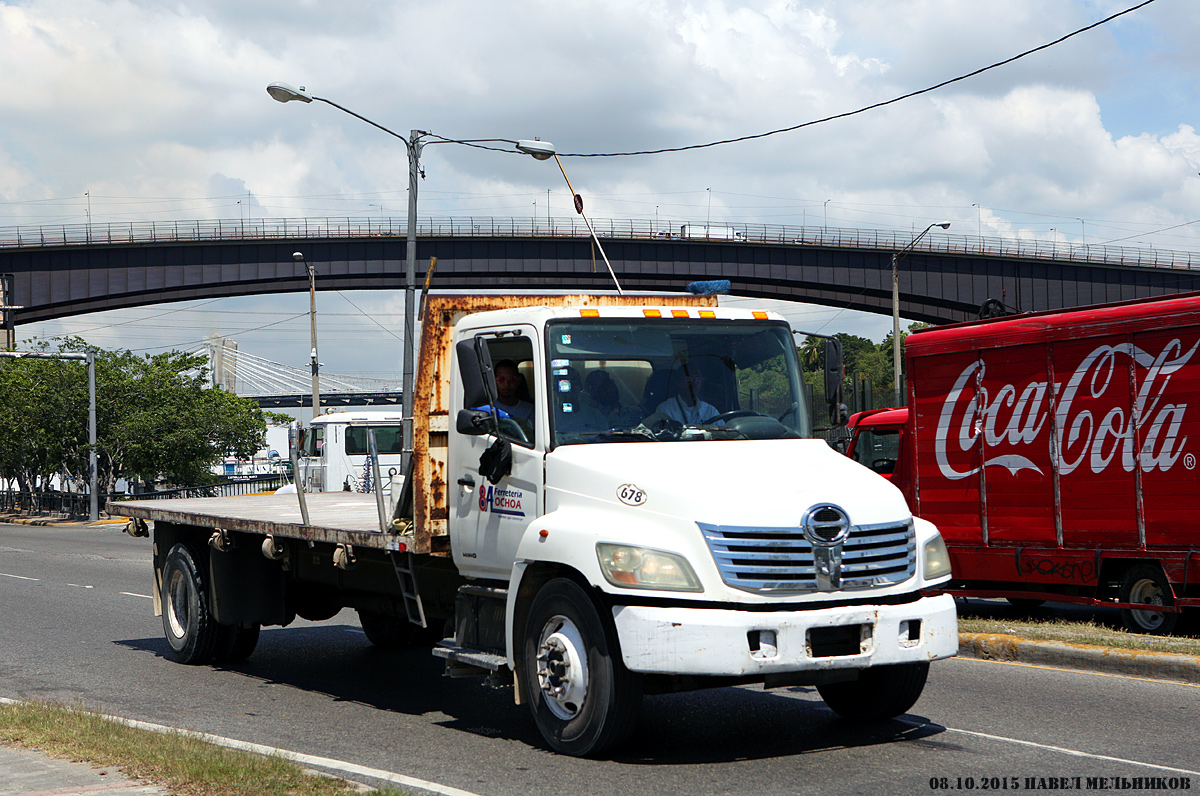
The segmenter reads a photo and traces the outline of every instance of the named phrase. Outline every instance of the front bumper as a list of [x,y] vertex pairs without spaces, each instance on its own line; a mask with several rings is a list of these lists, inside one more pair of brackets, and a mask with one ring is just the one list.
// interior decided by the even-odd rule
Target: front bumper
[[957,618],[952,596],[941,595],[902,605],[862,605],[799,611],[754,612],[723,609],[674,607],[614,606],[613,613],[624,663],[632,671],[646,673],[745,676],[779,674],[810,670],[860,669],[873,666],[934,660],[954,656],[958,649]]

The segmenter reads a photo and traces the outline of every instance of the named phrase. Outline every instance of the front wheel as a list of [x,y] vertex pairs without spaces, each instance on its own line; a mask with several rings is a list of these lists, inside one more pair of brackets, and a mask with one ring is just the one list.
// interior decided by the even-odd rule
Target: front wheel
[[522,658],[523,682],[537,727],[549,745],[556,751],[575,756],[597,755],[625,741],[636,723],[642,695],[641,677],[624,667],[611,623],[605,621],[585,589],[569,579],[559,578],[547,582],[535,596],[525,623]]
[[162,617],[165,635],[175,658],[181,663],[195,665],[206,664],[213,659],[222,628],[212,615],[209,605],[209,588],[206,562],[197,547],[186,543],[177,543],[169,552],[164,563],[162,575]]
[[[1173,606],[1172,592],[1161,570],[1155,566],[1142,564],[1133,567],[1127,572],[1121,582],[1119,600],[1125,603],[1141,603],[1166,607]],[[1158,635],[1169,635],[1174,631],[1179,616],[1176,612],[1122,608],[1120,612],[1124,624],[1129,631],[1136,633]]]
[[830,709],[844,718],[854,721],[876,721],[893,718],[906,712],[917,702],[923,690],[927,678],[929,662],[920,662],[872,667],[862,671],[857,681],[833,683],[817,686],[817,690]]

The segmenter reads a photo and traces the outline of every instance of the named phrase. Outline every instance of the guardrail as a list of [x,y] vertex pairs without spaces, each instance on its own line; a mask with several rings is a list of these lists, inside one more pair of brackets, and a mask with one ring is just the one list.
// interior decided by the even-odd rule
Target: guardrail
[[[0,227],[0,249],[230,241],[269,241],[275,239],[334,239],[407,236],[406,221],[390,218],[327,217],[323,218],[131,222],[19,227]],[[692,223],[629,219],[591,219],[597,235],[613,239],[703,241],[733,244],[746,243],[851,248],[899,252],[910,245],[917,232],[780,225],[721,224],[718,235],[707,239],[694,233],[705,226]],[[926,235],[911,250],[924,252],[1155,268],[1200,269],[1200,252],[1050,242],[1028,238],[1001,238],[940,233]],[[559,218],[431,217],[417,221],[417,236],[581,238],[590,234],[583,221],[573,218]],[[684,226],[695,227],[690,235],[680,235]]]

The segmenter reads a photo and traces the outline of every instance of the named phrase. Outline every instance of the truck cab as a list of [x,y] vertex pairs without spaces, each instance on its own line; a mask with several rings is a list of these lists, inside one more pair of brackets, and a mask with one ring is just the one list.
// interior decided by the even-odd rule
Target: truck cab
[[328,492],[333,491],[366,492],[371,489],[372,469],[369,459],[368,431],[374,432],[382,478],[398,474],[402,462],[403,444],[402,412],[394,410],[361,410],[325,413],[313,419],[303,438],[299,454],[299,481],[307,492]]
[[[582,698],[588,689],[612,682],[604,697],[623,709],[623,683],[643,683],[647,677],[816,685],[836,710],[861,716],[905,711],[919,694],[928,662],[957,652],[956,617],[950,597],[925,597],[920,591],[950,574],[940,538],[932,525],[913,518],[898,490],[813,437],[795,344],[788,324],[775,314],[723,308],[616,306],[591,308],[532,307],[468,315],[454,330],[455,370],[448,398],[454,430],[448,439],[448,535],[455,568],[478,588],[470,606],[458,605],[456,650],[441,650],[449,658],[491,651],[515,670],[523,698],[531,699],[541,732],[562,752],[604,746],[617,718],[589,715]],[[529,423],[520,423],[495,408],[492,362],[519,362],[535,407]],[[503,610],[506,631],[485,638],[483,616]],[[593,660],[589,648],[606,646],[614,660]],[[604,411],[595,384],[609,384]]]
[[908,413],[907,407],[867,410],[850,415],[847,427],[849,438],[846,455],[892,482],[909,498],[911,490],[910,464],[906,457],[907,447],[904,443]]

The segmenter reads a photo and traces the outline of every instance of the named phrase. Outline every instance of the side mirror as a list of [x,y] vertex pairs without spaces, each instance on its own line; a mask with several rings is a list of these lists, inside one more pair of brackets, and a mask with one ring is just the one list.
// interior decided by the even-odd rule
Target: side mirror
[[456,357],[464,389],[464,403],[469,407],[495,404],[495,386],[490,354],[482,339],[478,338],[463,340],[456,344]]
[[492,427],[491,421],[492,417],[489,411],[478,409],[460,409],[456,417],[456,431],[460,434],[470,436],[478,436],[489,432]]
[[824,373],[825,401],[832,405],[842,403],[842,395],[844,376],[844,370],[841,343],[836,337],[825,338],[824,349],[825,368]]
[[299,421],[294,421],[288,425],[288,436],[290,452],[296,455],[300,455],[303,450],[306,438],[307,430],[302,427]]

